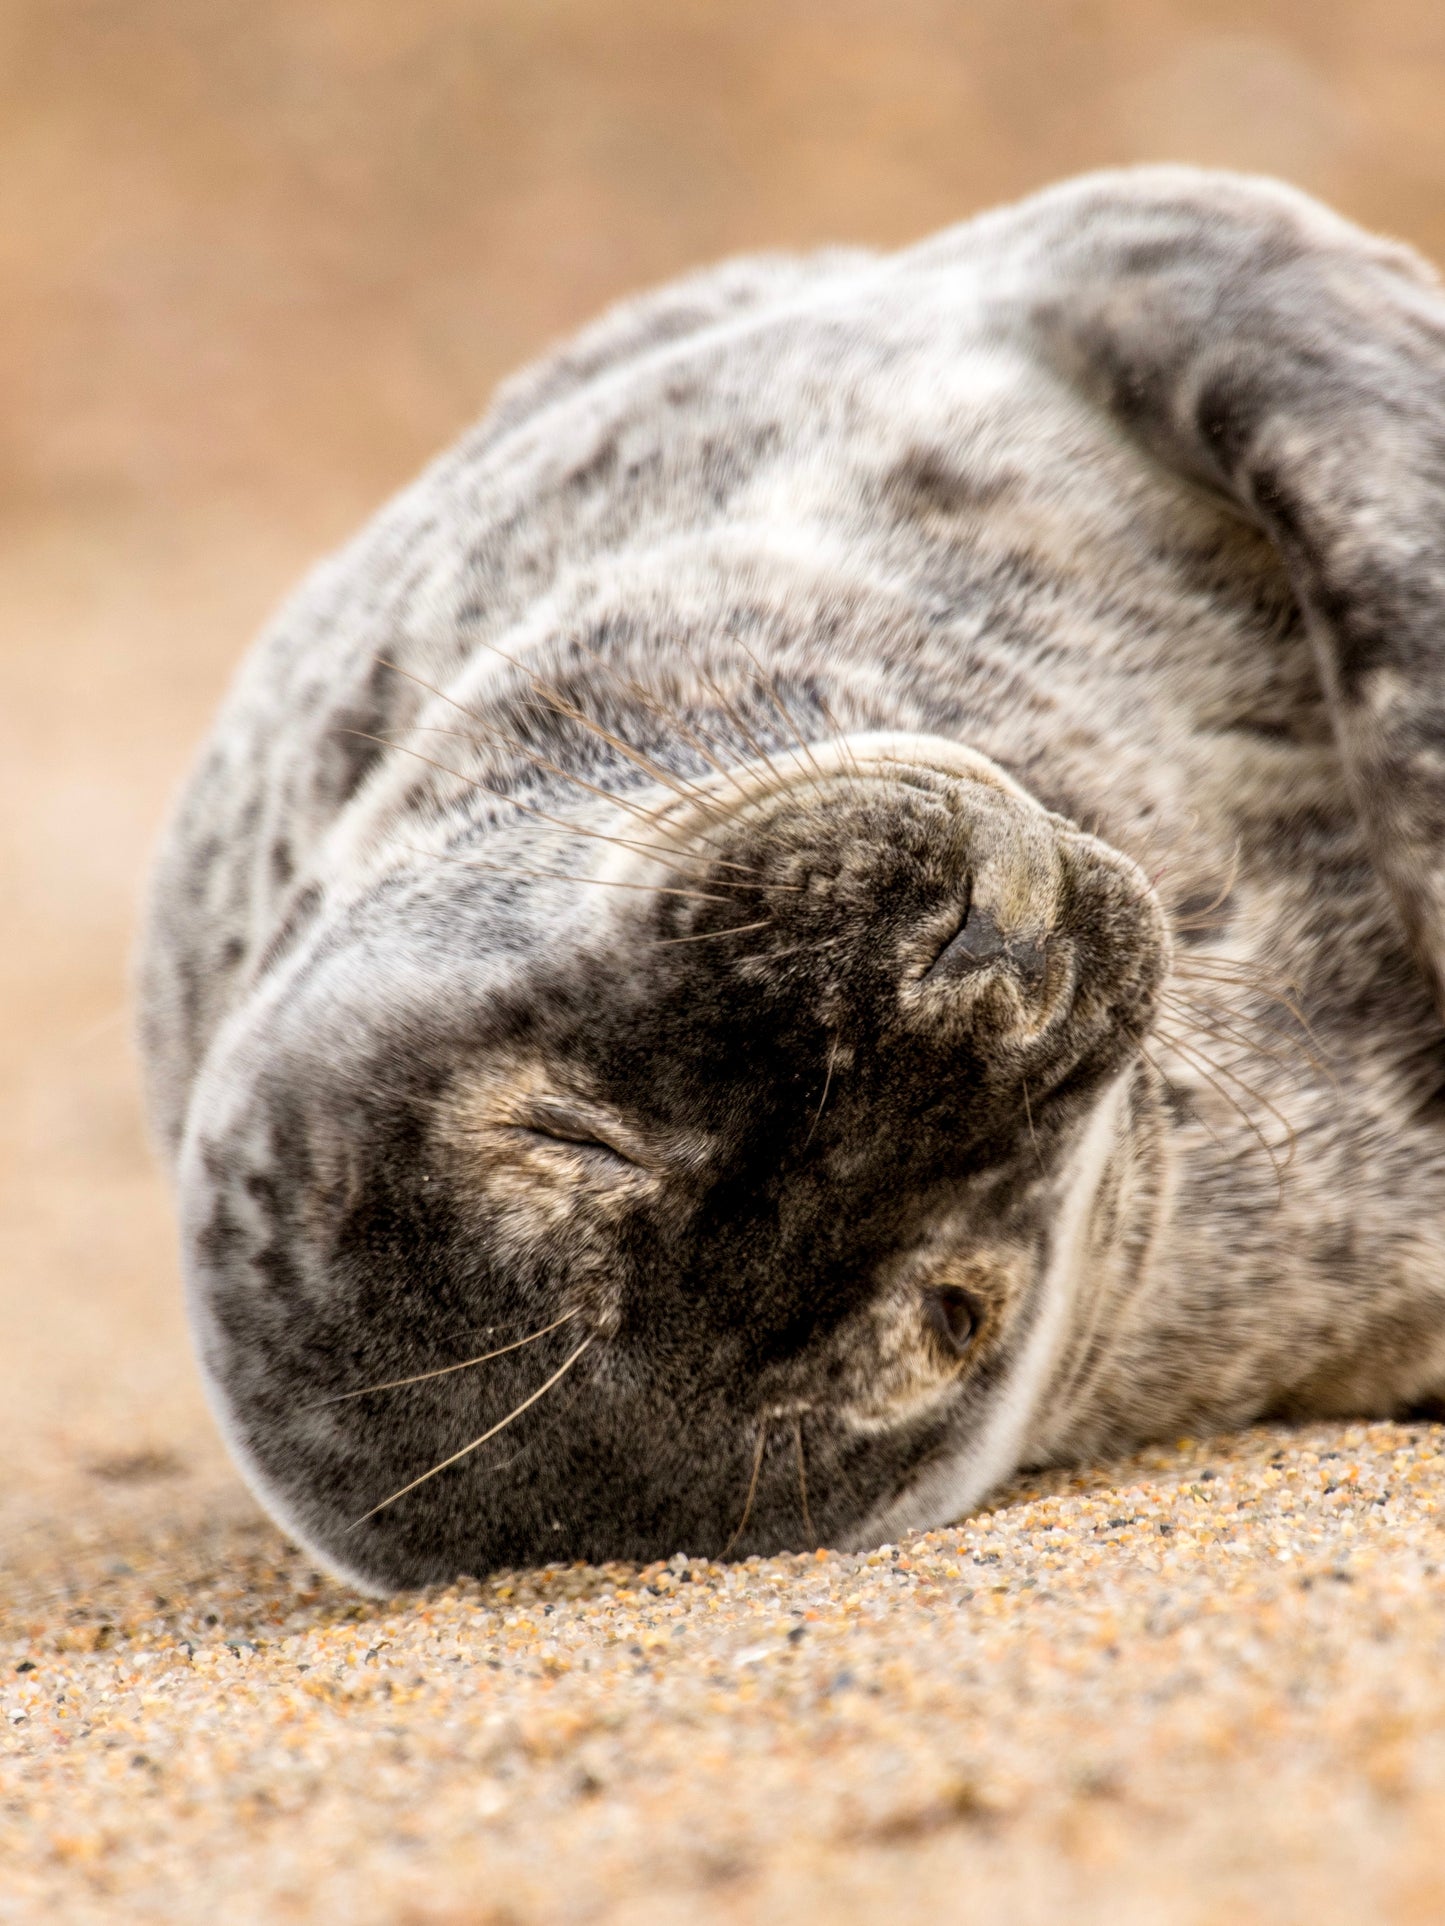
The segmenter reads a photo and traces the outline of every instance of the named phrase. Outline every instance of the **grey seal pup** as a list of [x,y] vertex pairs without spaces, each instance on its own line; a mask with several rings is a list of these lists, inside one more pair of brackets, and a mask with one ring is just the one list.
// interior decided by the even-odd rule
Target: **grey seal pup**
[[1276,183],[1169,167],[1085,177],[897,252],[740,260],[624,304],[504,389],[482,424],[311,576],[244,664],[163,843],[143,950],[142,1029],[154,1126],[175,1167],[190,1317],[215,1414],[258,1496],[320,1563],[375,1591],[534,1562],[866,1545],[958,1518],[1014,1472],[1270,1415],[1402,1413],[1445,1393],[1445,301],[1422,261]]

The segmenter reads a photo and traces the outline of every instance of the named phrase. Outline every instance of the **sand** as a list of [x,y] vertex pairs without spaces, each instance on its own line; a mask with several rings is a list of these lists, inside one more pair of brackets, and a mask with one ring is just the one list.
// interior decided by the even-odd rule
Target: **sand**
[[[1421,1921],[1445,1918],[1445,1438],[1436,1426],[1279,1430],[1161,1450],[1086,1477],[1036,1481],[969,1523],[857,1556],[823,1552],[743,1562],[551,1568],[375,1603],[322,1578],[233,1492],[194,1514],[181,1492],[140,1502],[89,1546],[58,1525],[29,1534],[43,1553],[8,1575],[0,1680],[7,1755],[0,1769],[0,1917],[29,1920],[465,1922],[941,1918],[1090,1922]],[[109,1468],[112,1485],[185,1484],[136,1465]]]

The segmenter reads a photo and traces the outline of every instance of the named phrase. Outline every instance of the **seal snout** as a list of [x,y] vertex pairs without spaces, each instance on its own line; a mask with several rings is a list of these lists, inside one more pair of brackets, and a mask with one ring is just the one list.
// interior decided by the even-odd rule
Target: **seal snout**
[[941,1053],[936,1075],[1017,1074],[1020,1049],[1073,1059],[1148,1029],[1160,966],[1162,922],[1147,881],[1126,859],[1049,811],[979,753],[935,737],[856,737],[745,765],[698,796],[668,797],[645,824],[646,851],[631,850],[610,872],[626,884],[625,914],[654,930],[647,952],[651,1006],[673,992],[689,1010],[748,1011],[753,1035],[763,1023],[789,1024],[794,1040],[814,1029],[826,1039],[827,1062],[839,1038],[885,1054],[894,1047]]

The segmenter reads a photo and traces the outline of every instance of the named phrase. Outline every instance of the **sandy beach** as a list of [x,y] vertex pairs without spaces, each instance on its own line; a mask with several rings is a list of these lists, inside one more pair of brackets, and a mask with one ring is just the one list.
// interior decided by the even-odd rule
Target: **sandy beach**
[[861,1555],[544,1569],[376,1604],[318,1577],[224,1480],[134,1461],[91,1472],[116,1498],[89,1531],[37,1521],[5,1586],[0,1916],[19,1919],[469,1922],[925,1918],[1100,1922],[1433,1922],[1445,1915],[1445,1599],[1445,1440],[1436,1426],[1279,1430],[1156,1452],[1089,1476],[1023,1486],[968,1524]]

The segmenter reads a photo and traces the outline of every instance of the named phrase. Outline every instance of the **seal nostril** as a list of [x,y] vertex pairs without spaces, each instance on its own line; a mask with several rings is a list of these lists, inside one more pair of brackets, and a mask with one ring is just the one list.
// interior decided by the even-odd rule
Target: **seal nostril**
[[1002,958],[1006,951],[1005,938],[998,925],[986,910],[971,905],[962,924],[931,966],[927,976],[937,979],[959,978],[991,966]]
[[1017,937],[1007,945],[1008,961],[1028,991],[1037,992],[1042,988],[1046,978],[1048,959],[1048,946],[1046,941],[1029,937]]
[[928,1324],[947,1350],[957,1357],[963,1357],[976,1335],[979,1321],[977,1306],[968,1293],[956,1286],[946,1285],[927,1289],[924,1293],[924,1314]]
[[955,980],[1004,963],[1030,994],[1040,991],[1046,979],[1049,953],[1047,939],[1015,932],[1006,934],[987,911],[972,905],[961,926],[926,973],[930,980]]

